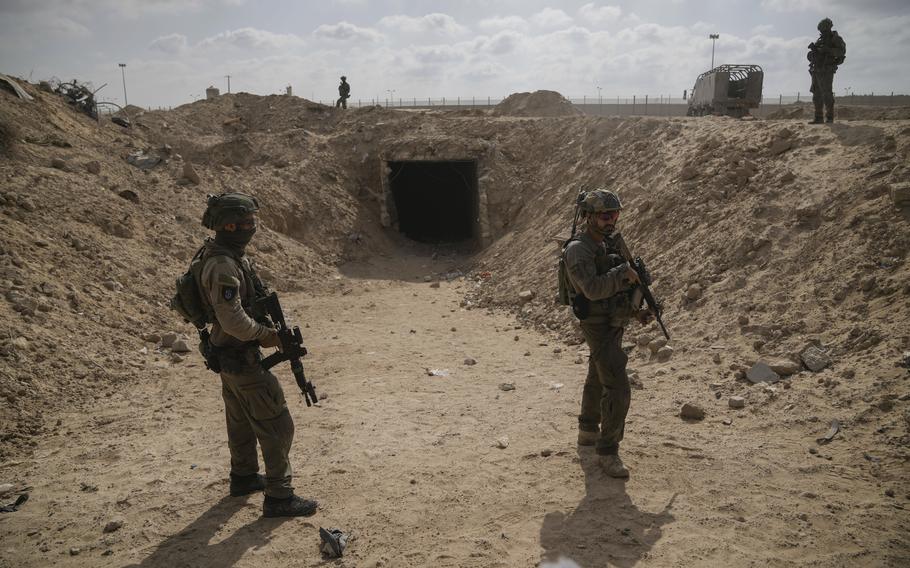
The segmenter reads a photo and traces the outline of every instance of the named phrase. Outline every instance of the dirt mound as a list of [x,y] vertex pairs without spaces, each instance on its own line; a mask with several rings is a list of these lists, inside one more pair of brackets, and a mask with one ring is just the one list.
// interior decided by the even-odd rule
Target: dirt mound
[[495,116],[532,116],[539,117],[576,116],[584,114],[580,110],[574,107],[571,102],[556,91],[539,90],[533,92],[513,93],[493,108],[490,113]]
[[[842,120],[905,120],[910,119],[910,106],[888,106],[854,105],[836,104],[835,109],[836,118]],[[766,118],[770,120],[783,119],[811,119],[814,115],[814,105],[807,103],[796,103],[785,105],[769,114]]]

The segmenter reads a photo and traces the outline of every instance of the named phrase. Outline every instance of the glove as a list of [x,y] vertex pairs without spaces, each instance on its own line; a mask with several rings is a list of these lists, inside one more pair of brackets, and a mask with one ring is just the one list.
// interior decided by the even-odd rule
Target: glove
[[268,332],[264,337],[259,340],[259,344],[263,347],[280,347],[281,343],[279,337],[278,332],[274,329],[269,328]]

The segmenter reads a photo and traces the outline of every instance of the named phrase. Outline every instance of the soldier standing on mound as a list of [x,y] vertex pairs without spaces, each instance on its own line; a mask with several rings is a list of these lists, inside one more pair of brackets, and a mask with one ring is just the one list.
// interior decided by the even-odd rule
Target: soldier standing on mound
[[346,109],[347,105],[346,101],[350,96],[350,84],[346,82],[346,76],[341,76],[340,78],[341,82],[338,87],[339,97],[336,102],[336,108],[340,107]]
[[833,22],[828,18],[824,18],[817,26],[820,36],[815,42],[809,44],[807,56],[811,78],[811,89],[815,111],[814,120],[809,124],[820,124],[824,121],[831,124],[834,120],[834,107],[833,78],[838,66],[844,62],[846,49],[845,42],[833,28]]

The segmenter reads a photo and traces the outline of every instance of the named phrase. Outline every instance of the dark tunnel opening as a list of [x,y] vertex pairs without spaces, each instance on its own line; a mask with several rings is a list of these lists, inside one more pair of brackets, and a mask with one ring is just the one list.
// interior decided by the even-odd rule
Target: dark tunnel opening
[[409,238],[419,242],[434,243],[460,242],[476,238],[478,232],[476,220],[478,216],[477,166],[474,160],[457,161],[389,161],[389,185],[394,201],[399,230]]

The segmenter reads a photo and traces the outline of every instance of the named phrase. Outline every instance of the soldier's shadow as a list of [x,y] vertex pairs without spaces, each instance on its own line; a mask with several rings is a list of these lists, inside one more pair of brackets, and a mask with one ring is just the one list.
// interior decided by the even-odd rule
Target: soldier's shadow
[[597,457],[590,448],[579,449],[579,456],[585,476],[586,494],[576,508],[568,514],[561,511],[548,513],[544,518],[540,535],[541,545],[544,549],[540,565],[564,568],[593,568],[620,567],[625,568],[633,566],[647,553],[662,536],[662,527],[675,520],[670,511],[675,494],[661,512],[653,513],[639,510],[625,491],[625,481],[605,476],[598,463]]
[[242,527],[223,540],[215,543],[209,543],[228,520],[246,504],[245,499],[226,496],[185,528],[161,542],[154,551],[139,564],[131,564],[126,568],[177,568],[207,566],[231,567],[248,551],[265,545],[270,541],[270,533],[289,518],[259,518],[255,521]]

